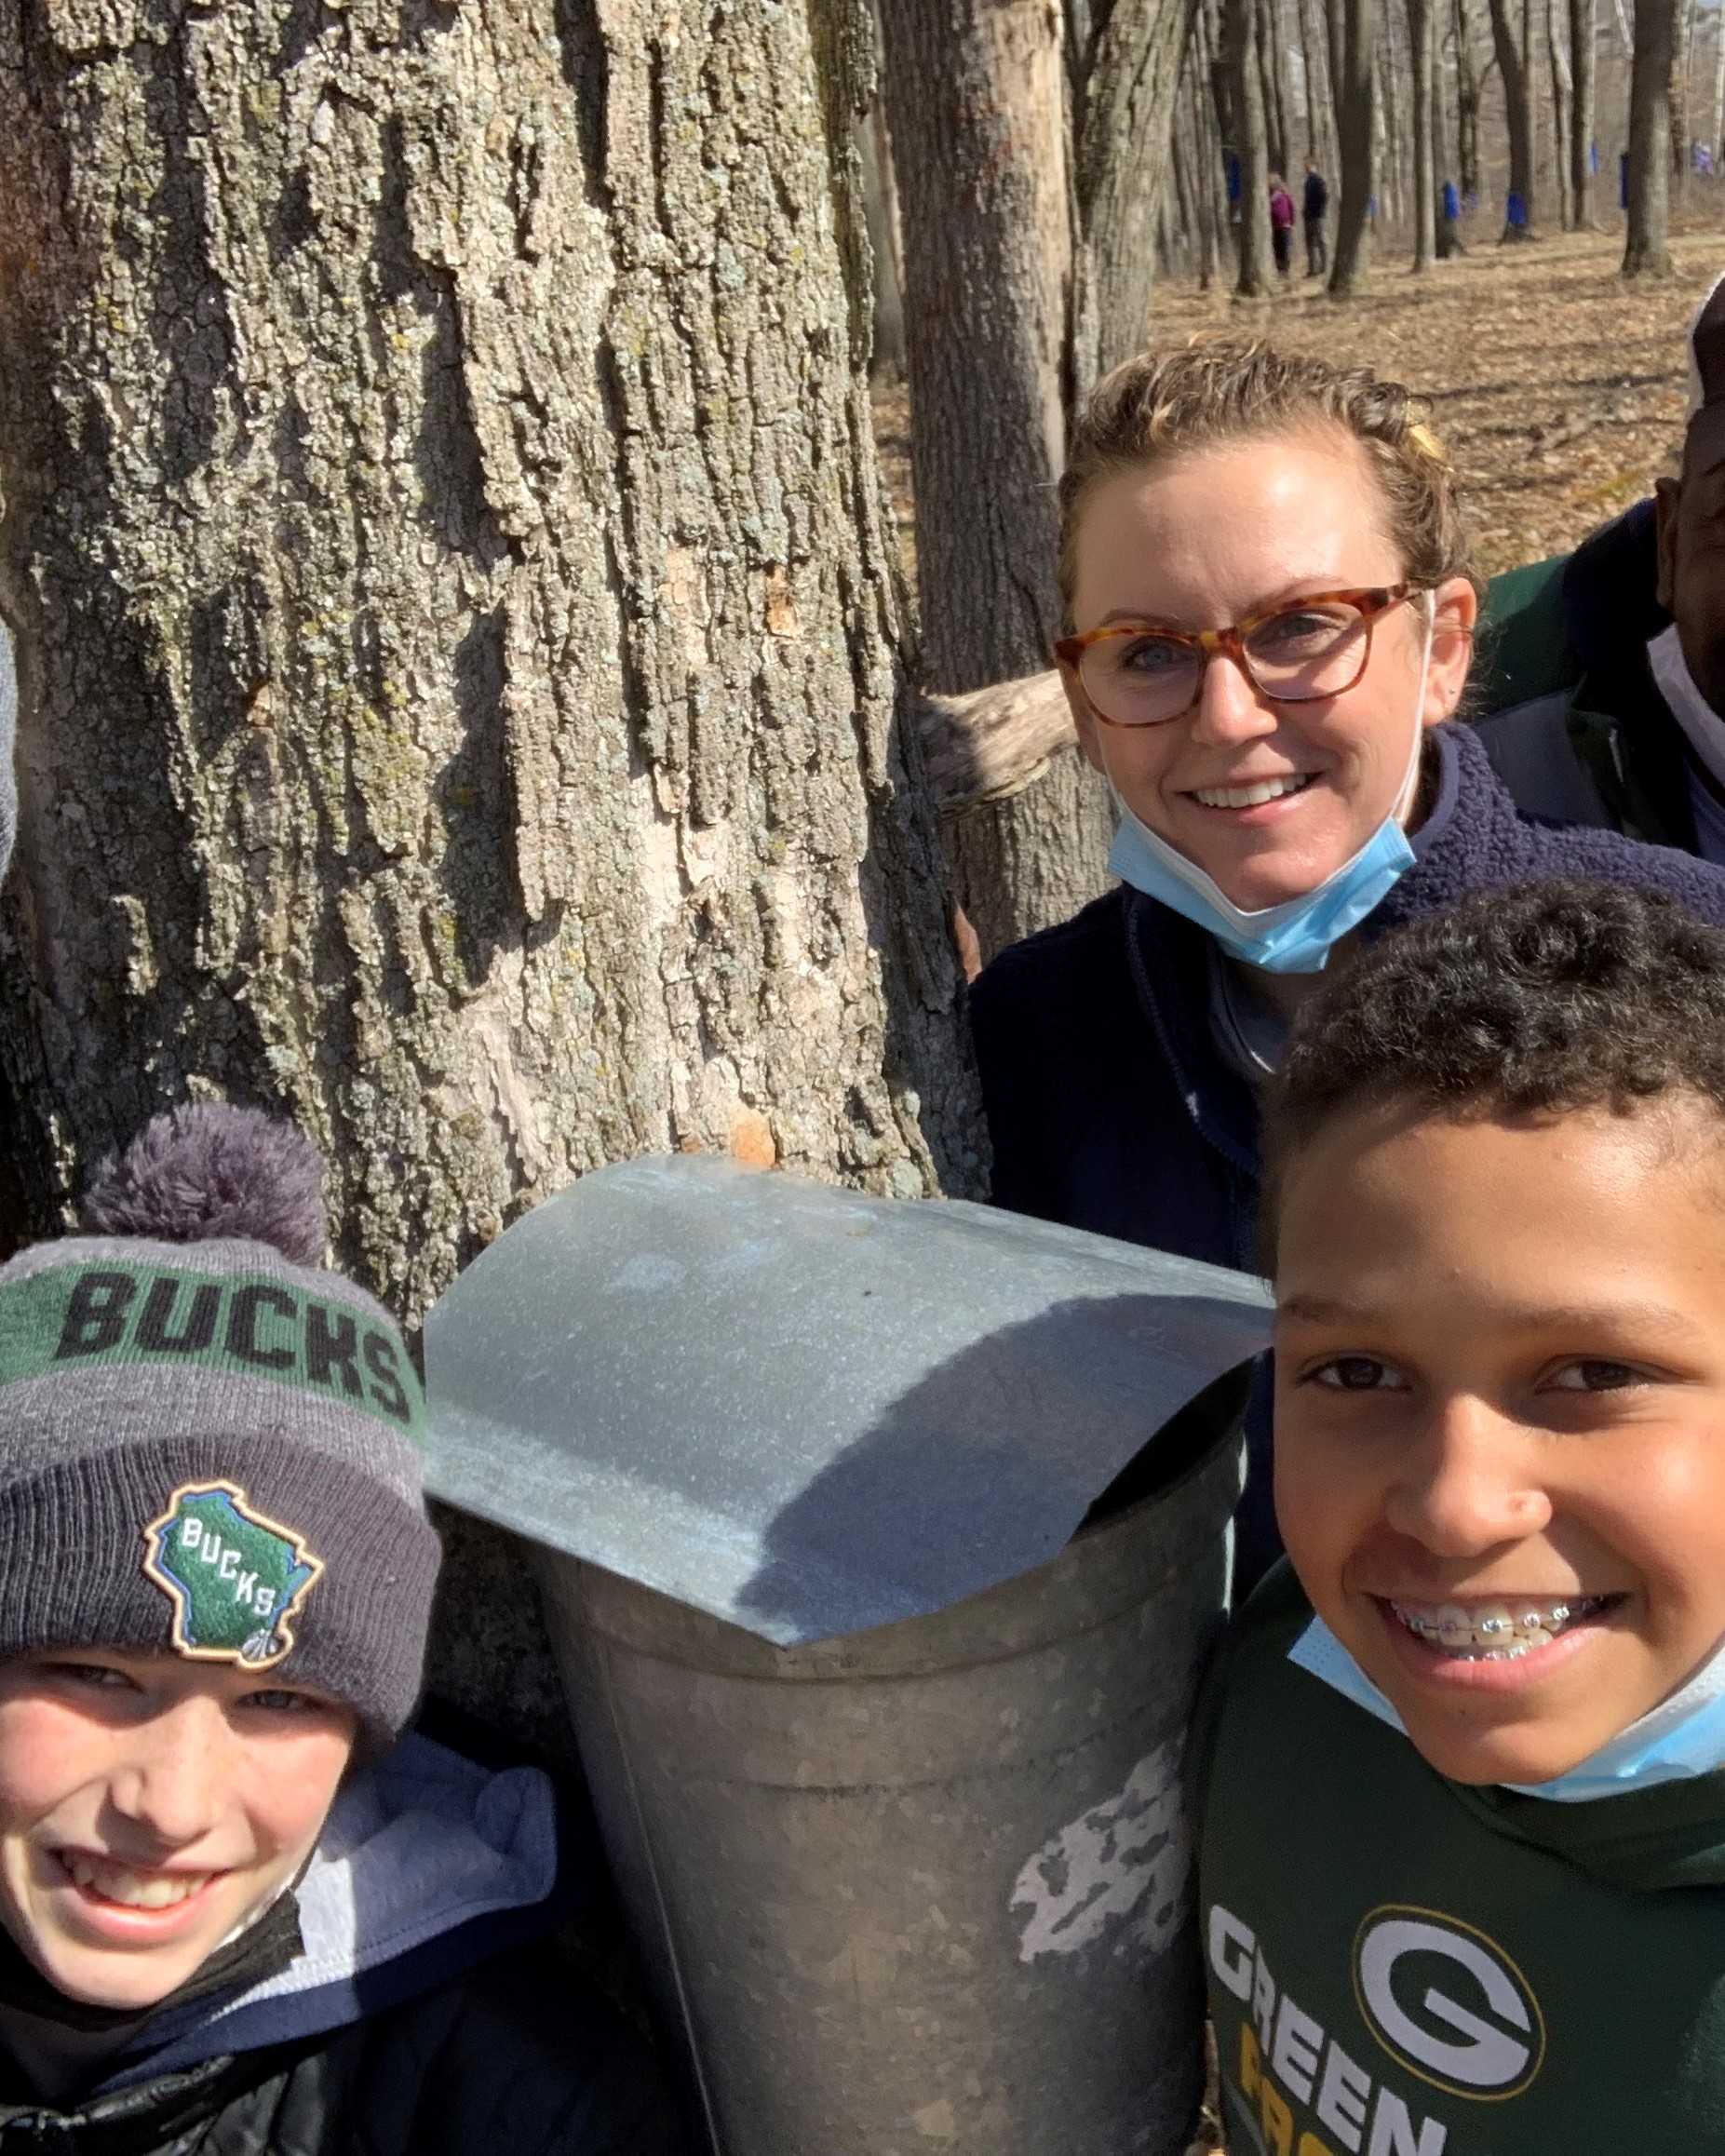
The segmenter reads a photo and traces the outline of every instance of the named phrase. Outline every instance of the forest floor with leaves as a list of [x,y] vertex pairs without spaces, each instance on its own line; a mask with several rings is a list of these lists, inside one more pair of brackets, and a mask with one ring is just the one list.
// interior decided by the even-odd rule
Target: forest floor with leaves
[[[1415,279],[1396,261],[1379,261],[1364,295],[1340,304],[1298,276],[1272,301],[1236,303],[1227,292],[1168,281],[1154,295],[1151,342],[1172,346],[1200,333],[1263,333],[1288,349],[1369,366],[1405,382],[1429,401],[1431,422],[1454,455],[1476,532],[1479,566],[1486,574],[1566,550],[1677,467],[1686,401],[1684,332],[1702,294],[1725,264],[1725,235],[1714,229],[1675,237],[1673,276],[1627,282],[1617,274],[1623,242],[1617,235],[1564,236],[1507,248],[1474,239],[1466,255]],[[883,465],[910,553],[915,543],[910,483],[908,400],[901,385],[877,390],[874,415]]]

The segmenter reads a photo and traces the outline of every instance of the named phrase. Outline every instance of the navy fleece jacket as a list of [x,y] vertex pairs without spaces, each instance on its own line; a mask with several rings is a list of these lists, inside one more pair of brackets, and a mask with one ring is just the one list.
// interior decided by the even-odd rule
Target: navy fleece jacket
[[[1004,1207],[1239,1269],[1254,1271],[1260,1171],[1258,1103],[1251,1088],[1221,1061],[1211,1037],[1206,935],[1162,904],[1122,885],[1063,923],[1001,951],[973,985],[971,1011],[994,1156],[993,1201]],[[1427,753],[1437,759],[1435,804],[1411,842],[1417,859],[1363,925],[1367,937],[1450,907],[1471,893],[1555,877],[1584,877],[1666,894],[1707,923],[1725,927],[1725,872],[1681,853],[1597,829],[1543,825],[1521,815],[1469,728],[1453,723],[1436,729]],[[1254,1580],[1278,1550],[1268,1494],[1268,1387],[1260,1383],[1251,1420],[1253,1476],[1238,1528],[1241,1575]]]

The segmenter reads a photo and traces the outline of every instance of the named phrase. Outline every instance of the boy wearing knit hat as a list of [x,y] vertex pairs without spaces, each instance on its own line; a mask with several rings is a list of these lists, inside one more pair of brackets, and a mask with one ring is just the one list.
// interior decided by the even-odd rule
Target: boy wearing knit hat
[[417,1697],[438,1551],[419,1491],[419,1382],[397,1325],[368,1294],[325,1268],[320,1162],[298,1132],[251,1113],[205,1106],[156,1120],[87,1203],[88,1233],[32,1247],[0,1270],[0,2143],[140,2156],[198,2149],[269,2156],[511,2149],[511,2156],[667,2156],[681,2143],[658,2077],[638,2042],[541,1939],[560,1914],[553,1793],[536,1769],[490,1773],[405,1729]]

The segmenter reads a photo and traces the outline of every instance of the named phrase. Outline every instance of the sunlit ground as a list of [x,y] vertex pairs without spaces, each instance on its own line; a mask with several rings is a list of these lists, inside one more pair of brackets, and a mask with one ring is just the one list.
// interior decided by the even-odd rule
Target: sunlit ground
[[[1296,274],[1285,294],[1253,304],[1171,281],[1157,292],[1152,338],[1173,344],[1201,332],[1258,331],[1288,346],[1395,374],[1430,399],[1430,419],[1459,464],[1485,573],[1568,549],[1596,525],[1650,490],[1655,476],[1673,468],[1681,439],[1685,396],[1684,332],[1702,293],[1725,265],[1725,233],[1679,236],[1672,244],[1678,272],[1671,279],[1624,282],[1617,274],[1622,236],[1565,236],[1504,249],[1481,234],[1464,257],[1414,279],[1397,253],[1375,265],[1366,295],[1338,305]],[[908,409],[902,390],[883,389],[876,397],[876,436],[908,540],[913,545],[908,456]]]

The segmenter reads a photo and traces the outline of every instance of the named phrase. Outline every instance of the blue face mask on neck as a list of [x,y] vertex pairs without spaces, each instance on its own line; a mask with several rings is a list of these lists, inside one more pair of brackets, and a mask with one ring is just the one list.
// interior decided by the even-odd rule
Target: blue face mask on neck
[[1325,968],[1330,949],[1370,913],[1416,858],[1400,822],[1414,791],[1423,734],[1422,714],[1432,638],[1433,600],[1426,595],[1427,624],[1410,758],[1395,804],[1363,847],[1314,890],[1270,908],[1249,912],[1235,906],[1204,870],[1143,824],[1114,791],[1119,822],[1108,862],[1110,872],[1208,931],[1233,957],[1274,974],[1317,973]]
[[[1679,1691],[1566,1773],[1539,1785],[1505,1785],[1516,1792],[1557,1802],[1589,1802],[1717,1772],[1725,1766],[1725,1651],[1718,1651]],[[1288,1659],[1405,1736],[1407,1731],[1395,1709],[1321,1619],[1314,1618],[1288,1653]]]

